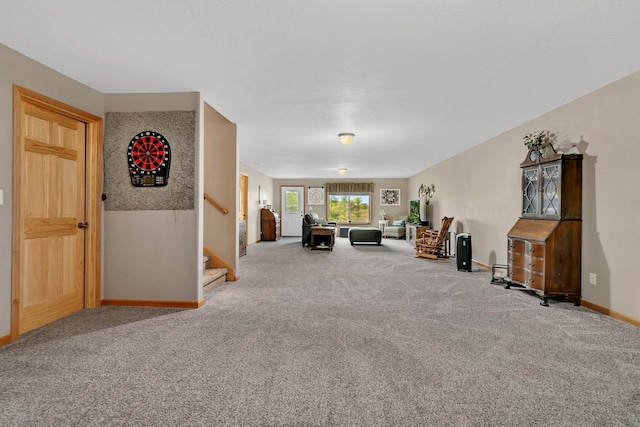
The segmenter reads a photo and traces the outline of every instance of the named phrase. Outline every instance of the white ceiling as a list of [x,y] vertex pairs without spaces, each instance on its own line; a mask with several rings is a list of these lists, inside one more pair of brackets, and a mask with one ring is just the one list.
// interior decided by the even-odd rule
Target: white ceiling
[[[640,69],[640,2],[636,0],[295,0],[0,0],[0,42],[103,93],[200,91],[208,103],[237,125],[241,162],[274,178],[338,178],[338,168],[347,167],[347,178],[378,178],[407,177],[537,116]],[[341,146],[336,135],[341,132],[356,133],[353,144]]]

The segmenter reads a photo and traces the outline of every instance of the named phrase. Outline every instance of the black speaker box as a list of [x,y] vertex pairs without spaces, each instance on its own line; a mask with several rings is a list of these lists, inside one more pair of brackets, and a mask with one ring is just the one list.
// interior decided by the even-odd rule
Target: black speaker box
[[471,239],[471,235],[467,233],[464,233],[457,236],[456,253],[457,266],[457,270],[472,272],[472,256]]

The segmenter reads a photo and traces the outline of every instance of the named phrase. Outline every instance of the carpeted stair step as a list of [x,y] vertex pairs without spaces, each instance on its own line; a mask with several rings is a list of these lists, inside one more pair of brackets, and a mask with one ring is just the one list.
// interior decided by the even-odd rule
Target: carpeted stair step
[[211,268],[211,256],[207,255],[203,255],[203,271],[205,271],[210,268]]
[[207,291],[221,285],[226,282],[226,275],[229,269],[225,268],[209,268],[204,271],[203,276],[203,287],[205,291]]

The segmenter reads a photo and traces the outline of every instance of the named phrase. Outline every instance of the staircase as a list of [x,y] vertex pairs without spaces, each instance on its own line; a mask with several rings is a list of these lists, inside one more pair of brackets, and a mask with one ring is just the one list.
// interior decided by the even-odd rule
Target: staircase
[[203,288],[205,299],[211,291],[215,288],[221,285],[226,282],[226,276],[228,272],[228,268],[211,268],[211,257],[207,255],[203,255]]

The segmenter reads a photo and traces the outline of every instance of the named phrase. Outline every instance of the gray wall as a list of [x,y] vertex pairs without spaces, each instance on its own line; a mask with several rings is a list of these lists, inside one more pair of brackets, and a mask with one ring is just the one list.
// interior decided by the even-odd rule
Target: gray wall
[[[201,249],[198,242],[198,209],[192,209],[139,210],[105,211],[104,220],[104,299],[184,301],[198,301],[201,295]],[[173,93],[169,94],[105,94],[105,111],[124,113],[182,111],[190,115],[193,110],[199,111],[200,100],[198,93]],[[191,128],[196,145],[186,155],[193,164],[201,140],[196,126]],[[199,168],[192,169],[190,193],[197,187]],[[173,132],[169,123],[165,123],[166,130],[157,130],[168,138]],[[110,163],[105,162],[105,177],[113,174]],[[121,143],[127,145],[133,135],[124,137],[118,133],[118,138],[126,138]],[[122,173],[128,181],[128,171],[118,169]],[[183,162],[172,153],[172,161]],[[175,185],[170,177],[168,186]],[[111,139],[112,135],[105,135],[105,140]],[[143,191],[152,189],[136,188]],[[113,167],[120,168],[115,162]]]
[[4,194],[4,204],[0,206],[0,338],[9,334],[11,327],[11,274],[12,223],[13,147],[13,84],[19,85],[98,116],[104,116],[104,101],[101,93],[64,76],[0,44],[0,153],[0,187]]
[[[556,109],[409,178],[411,192],[422,184],[435,183],[437,190],[431,204],[436,218],[446,215],[455,215],[454,230],[472,233],[473,258],[485,264],[506,263],[506,234],[519,217],[521,204],[520,171],[519,164],[524,160],[526,153],[522,138],[528,132],[545,129],[559,132],[561,141],[566,137],[571,141],[578,143],[584,155],[583,172],[582,299],[640,321],[640,289],[636,265],[637,247],[640,236],[637,220],[640,216],[640,170],[637,166],[640,152],[640,71]],[[589,284],[589,272],[596,273],[597,285]]]

